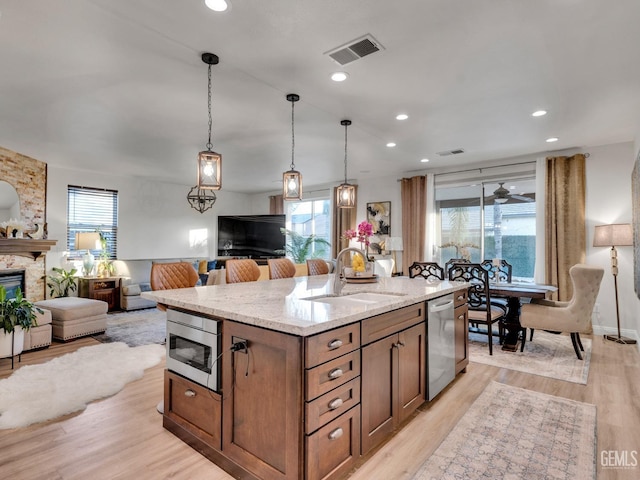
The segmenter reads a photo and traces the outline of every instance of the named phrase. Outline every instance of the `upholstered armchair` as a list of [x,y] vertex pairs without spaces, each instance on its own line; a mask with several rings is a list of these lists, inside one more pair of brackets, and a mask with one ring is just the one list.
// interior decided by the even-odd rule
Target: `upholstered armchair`
[[[578,264],[571,267],[569,272],[573,287],[573,294],[571,300],[566,302],[547,300],[533,300],[530,304],[526,304],[521,307],[520,323],[523,328],[539,329],[557,332],[566,332],[570,334],[574,349],[578,358],[582,360],[581,351],[584,350],[581,343],[579,333],[590,332],[592,311],[597,297],[604,272],[604,268],[582,264]],[[524,350],[526,339],[526,332],[525,330],[520,351]]]

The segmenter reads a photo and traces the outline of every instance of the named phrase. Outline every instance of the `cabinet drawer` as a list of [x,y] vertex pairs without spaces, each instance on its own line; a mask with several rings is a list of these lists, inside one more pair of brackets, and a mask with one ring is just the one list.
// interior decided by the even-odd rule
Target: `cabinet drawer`
[[306,472],[305,479],[310,480],[320,480],[328,478],[340,478],[352,469],[359,457],[360,445],[360,409],[358,405],[322,428],[312,435],[306,437]]
[[342,327],[310,337],[306,338],[306,345],[305,364],[306,368],[310,368],[333,359],[350,352],[360,347],[360,326],[358,322],[353,324]]
[[306,404],[306,414],[305,433],[310,434],[325,424],[339,416],[356,405],[360,403],[360,379],[359,377],[333,390]]
[[359,376],[360,374],[360,351],[357,350],[325,363],[307,371],[306,388],[306,400],[310,401]]
[[164,414],[210,445],[219,450],[221,449],[221,399],[220,395],[167,370],[165,370]]
[[424,302],[406,307],[366,319],[361,322],[362,326],[362,344],[365,345],[395,333],[399,331],[412,326],[425,319],[425,307]]
[[466,304],[467,302],[468,294],[468,290],[467,289],[463,289],[455,292],[454,293],[454,307],[458,307]]

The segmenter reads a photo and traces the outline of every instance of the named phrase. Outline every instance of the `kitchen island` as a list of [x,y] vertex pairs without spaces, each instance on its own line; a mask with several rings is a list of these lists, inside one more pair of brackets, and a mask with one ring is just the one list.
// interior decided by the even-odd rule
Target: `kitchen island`
[[[267,281],[151,292],[142,294],[171,310],[217,320],[221,339],[213,369],[219,368],[219,380],[212,389],[168,368],[165,374],[165,386],[163,423],[166,428],[237,478],[317,480],[343,477],[365,456],[392,435],[427,398],[427,302],[452,294],[456,305],[449,323],[455,330],[455,345],[450,345],[456,373],[463,371],[467,363],[466,283],[430,282],[402,277],[381,278],[375,283],[345,285],[341,297],[333,297],[333,274]],[[173,342],[168,337],[168,351]]]

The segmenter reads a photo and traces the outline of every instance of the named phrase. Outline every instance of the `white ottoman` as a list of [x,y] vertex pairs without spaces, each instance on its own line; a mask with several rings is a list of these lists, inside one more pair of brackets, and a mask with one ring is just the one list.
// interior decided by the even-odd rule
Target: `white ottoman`
[[35,302],[36,306],[50,311],[52,318],[52,330],[53,338],[65,341],[80,337],[103,332],[106,330],[106,324],[108,307],[108,303],[103,301],[76,297],[63,297]]

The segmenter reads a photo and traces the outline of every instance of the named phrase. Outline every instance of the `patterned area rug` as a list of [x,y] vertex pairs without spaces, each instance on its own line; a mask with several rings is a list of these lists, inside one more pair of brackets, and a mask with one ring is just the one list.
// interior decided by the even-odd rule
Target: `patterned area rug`
[[469,347],[470,361],[509,369],[581,384],[587,384],[591,353],[591,339],[580,337],[584,348],[583,356],[584,360],[579,360],[576,355],[569,336],[552,334],[547,332],[536,330],[532,341],[526,341],[524,352],[520,352],[518,343],[518,352],[503,351],[501,346],[497,344],[497,338],[494,338],[493,355],[489,355],[486,335],[469,334]]
[[486,388],[430,458],[420,468],[412,480],[464,479],[468,480],[493,478],[516,479],[594,479],[596,472],[596,406],[493,382]]
[[151,344],[161,344],[165,342],[166,332],[166,313],[155,308],[111,314],[107,316],[107,330],[102,334],[93,335],[93,338],[103,343],[123,342],[130,346],[137,346]]

